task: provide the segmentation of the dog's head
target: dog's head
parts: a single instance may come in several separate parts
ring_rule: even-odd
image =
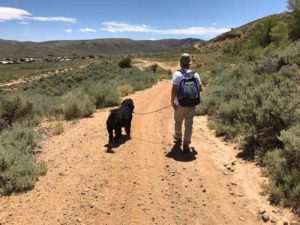
[[[121,106],[125,107],[129,107],[131,110],[132,112],[134,109],[134,104],[132,99],[127,99],[123,100],[123,102],[121,104]]]

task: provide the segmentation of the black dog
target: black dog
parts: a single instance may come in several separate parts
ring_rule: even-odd
[[[122,131],[122,127],[125,127],[126,135],[130,138],[132,116],[134,108],[134,104],[132,99],[127,99],[122,102],[120,107],[117,109],[112,110],[108,118],[106,123],[107,125],[107,130],[109,134],[109,144],[112,144],[113,142],[117,143],[119,140],[121,136]],[[115,129],[115,139],[113,133],[113,132]]]

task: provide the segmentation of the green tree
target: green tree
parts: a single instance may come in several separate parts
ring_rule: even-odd
[[[273,25],[273,21],[269,19],[263,22],[258,25],[250,40],[250,45],[252,48],[261,47],[265,47],[269,45],[272,42],[271,37],[271,32]]]
[[[271,32],[270,34],[272,43],[273,42],[278,43],[284,41],[286,41],[288,38],[288,27],[286,23],[281,21],[275,25],[275,26],[271,28]]]
[[[289,35],[291,39],[296,40],[300,38],[300,0],[289,0],[289,9],[291,10],[293,18],[289,28]]]

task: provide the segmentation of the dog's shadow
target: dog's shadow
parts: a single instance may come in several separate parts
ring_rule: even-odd
[[[178,143],[174,143],[174,144],[170,152],[166,154],[166,157],[171,158],[177,161],[182,162],[190,162],[196,160],[196,156],[198,153],[194,147],[192,147],[190,148],[190,152],[185,153],[182,148]]]
[[[122,134],[118,142],[119,143],[107,144],[103,146],[106,147],[106,151],[107,153],[111,153],[111,154],[115,153],[114,150],[115,149],[119,148],[120,146],[124,144],[129,140],[132,138],[127,135],[124,135]]]

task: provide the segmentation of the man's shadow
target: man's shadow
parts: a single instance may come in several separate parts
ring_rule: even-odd
[[[129,140],[132,138],[127,135],[124,135],[122,134],[118,142],[117,143],[109,144],[104,145],[104,147],[108,148],[107,149],[106,152],[109,153],[113,154],[114,152],[115,154],[114,149],[120,148],[119,147],[124,144]]]
[[[170,152],[166,154],[166,157],[171,158],[177,161],[182,162],[188,162],[196,160],[196,156],[198,153],[195,149],[194,147],[191,147],[189,152],[183,152],[183,150],[180,143],[174,142],[174,144]]]

